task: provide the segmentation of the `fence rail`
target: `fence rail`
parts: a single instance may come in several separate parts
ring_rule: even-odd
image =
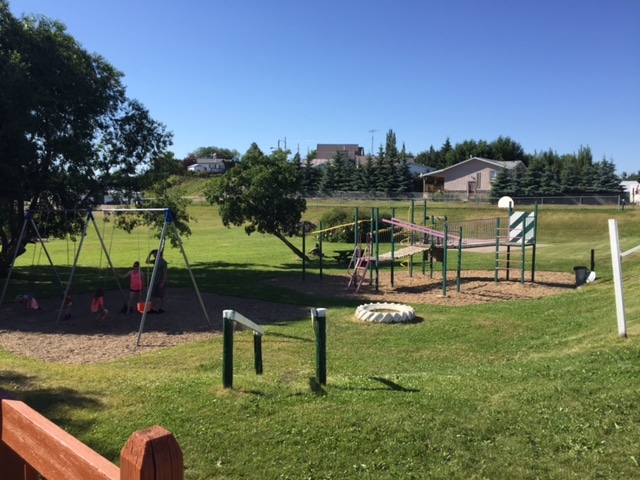
[[[158,426],[135,432],[130,437],[121,451],[120,467],[115,465],[80,441],[22,402],[11,398],[6,392],[0,390],[1,413],[0,420],[0,464],[2,471],[1,478],[9,480],[36,480],[40,479],[53,480],[184,480],[183,456],[180,448],[172,434],[162,427]]]

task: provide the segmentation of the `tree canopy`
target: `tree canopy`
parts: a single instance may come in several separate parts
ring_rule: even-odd
[[[67,31],[63,23],[40,16],[15,17],[10,12],[7,0],[0,0],[0,272],[9,265],[15,252],[23,254],[27,242],[33,241],[33,232],[28,232],[20,246],[16,244],[25,216],[25,206],[33,210],[57,210],[91,208],[110,189],[133,191],[139,188],[135,179],[140,171],[165,151],[171,143],[171,135],[162,124],[152,119],[146,108],[137,100],[128,98],[121,80],[123,75],[100,55],[87,52]],[[74,226],[60,224],[60,234]]]
[[[302,195],[302,178],[295,166],[287,161],[288,151],[279,149],[274,151],[267,157],[254,142],[238,165],[221,176],[213,178],[208,185],[205,194],[208,201],[219,206],[219,213],[225,226],[244,226],[248,235],[256,232],[274,235],[282,241],[301,259],[305,255],[286,238],[295,235],[299,230],[302,213],[306,210],[306,202]]]
[[[492,183],[490,196],[494,201],[504,195],[528,197],[537,196],[555,196],[584,194],[617,195],[622,192],[620,180],[615,173],[615,165],[605,158],[599,162],[593,162],[591,151],[588,147],[581,147],[577,153],[560,155],[552,150],[537,153],[530,155],[528,168],[525,172],[503,169]]]

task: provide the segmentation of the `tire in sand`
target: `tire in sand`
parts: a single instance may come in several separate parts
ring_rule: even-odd
[[[415,311],[413,307],[404,304],[380,302],[361,305],[356,309],[355,316],[360,320],[375,323],[407,323],[412,321],[415,317]]]

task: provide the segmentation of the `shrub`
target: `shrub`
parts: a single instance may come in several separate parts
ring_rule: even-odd
[[[323,241],[338,243],[354,243],[355,230],[354,225],[354,214],[353,210],[338,207],[330,210],[321,217],[322,230],[330,229],[334,227],[343,227],[333,229],[323,234]],[[370,231],[371,225],[371,218],[369,214],[364,212],[360,212],[358,218],[359,222],[358,231],[359,241],[362,242],[366,241],[366,234]]]

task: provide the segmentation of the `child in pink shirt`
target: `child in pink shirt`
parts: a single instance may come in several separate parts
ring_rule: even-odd
[[[137,303],[141,301],[141,295],[145,285],[144,274],[140,269],[140,265],[138,261],[135,261],[133,265],[133,269],[123,275],[118,275],[122,278],[130,277],[130,292],[128,304],[128,309],[129,313],[135,312]]]
[[[109,312],[104,306],[104,293],[102,289],[98,288],[95,292],[91,302],[91,312],[97,314],[95,322],[99,324],[107,316]]]

